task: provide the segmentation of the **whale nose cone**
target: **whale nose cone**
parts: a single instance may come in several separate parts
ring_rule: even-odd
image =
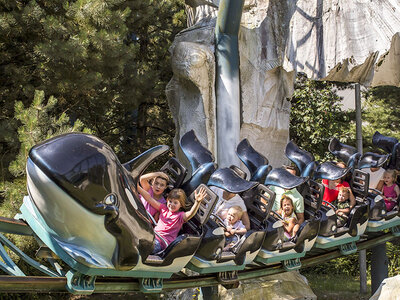
[[[95,136],[79,133],[70,133],[53,138],[33,147],[29,154],[29,159],[35,167],[27,169],[32,191],[36,191],[35,195],[31,195],[33,201],[48,224],[57,224],[54,215],[47,207],[57,207],[64,214],[71,214],[64,218],[66,224],[53,229],[58,236],[59,244],[65,251],[79,248],[81,253],[87,251],[97,256],[96,241],[87,241],[91,238],[84,232],[104,230],[104,235],[97,234],[98,243],[106,245],[111,235],[115,238],[116,242],[112,255],[104,259],[111,262],[117,270],[128,270],[137,264],[140,256],[147,257],[151,249],[154,236],[152,228],[146,217],[146,213],[133,184],[132,178],[121,164],[111,147]],[[30,171],[38,169],[46,175],[47,181],[53,183],[57,188],[51,197],[46,197],[47,184],[40,183],[40,178]],[[89,220],[99,220],[92,216],[101,216],[101,222],[89,222]],[[86,224],[77,230],[74,222]],[[74,211],[66,209],[73,202]],[[56,203],[60,198],[69,203]],[[68,195],[68,197],[58,197],[57,193]],[[71,241],[80,241],[75,245],[71,245]],[[74,216],[81,216],[79,221]],[[81,249],[84,244],[88,249]]]

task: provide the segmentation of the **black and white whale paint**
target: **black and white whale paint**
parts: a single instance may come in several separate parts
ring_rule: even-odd
[[[121,164],[113,150],[104,142],[95,136],[79,133],[70,133],[53,138],[35,146],[30,151],[27,163],[27,181],[29,196],[31,206],[35,206],[40,216],[48,227],[53,241],[74,259],[90,268],[110,268],[121,271],[129,270],[140,263],[140,257],[145,259],[151,252],[153,247],[154,232],[136,190],[136,185],[141,174],[154,159],[168,150],[168,146],[158,146],[151,149],[125,164]]]

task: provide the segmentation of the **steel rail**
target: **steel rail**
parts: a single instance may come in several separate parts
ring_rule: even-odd
[[[67,281],[65,277],[26,276],[8,276],[4,275],[0,277],[0,292],[15,292],[22,293],[33,292],[37,293],[44,292],[56,292],[67,293],[66,286]],[[95,288],[94,293],[120,293],[135,292],[140,290],[139,282],[137,278],[109,277],[97,277],[95,284]],[[164,279],[163,284],[163,290],[167,290],[213,286],[220,284],[218,280],[217,274],[209,274],[211,275],[191,276],[179,278]],[[258,278],[270,275],[286,272],[280,263],[274,265],[259,267],[253,267],[238,272],[238,280],[244,280]],[[307,256],[301,260],[302,268],[311,266],[343,256],[339,250],[336,249],[331,251],[312,256]],[[389,233],[388,233],[362,241],[357,244],[357,250],[367,249],[386,242],[397,237]]]

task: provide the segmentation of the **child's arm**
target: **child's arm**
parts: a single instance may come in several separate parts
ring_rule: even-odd
[[[350,212],[350,208],[348,207],[349,208],[337,209],[336,214],[340,216],[340,215],[344,215],[343,214],[347,216]]]
[[[294,227],[297,223],[295,219],[296,218],[291,218],[284,223],[284,227],[287,232],[291,234],[293,230]]]
[[[202,200],[206,197],[207,193],[205,189],[205,188],[202,187],[198,192],[196,189],[195,194],[195,202],[189,211],[185,212],[184,217],[183,217],[185,222],[187,222],[189,220],[196,214]]]
[[[247,231],[247,229],[245,228],[240,228],[235,230],[235,234],[242,235],[244,235]]]
[[[159,172],[151,172],[153,173],[148,173],[141,176],[140,179],[140,184],[143,188],[144,190],[148,191],[150,188],[151,187],[149,181],[154,178],[160,175],[160,174],[163,175],[163,173]]]
[[[397,198],[392,200],[396,201],[400,194],[400,189],[398,185],[396,183],[394,190],[396,192]]]
[[[225,232],[225,236],[229,237],[229,236],[233,235],[231,233],[232,227],[231,226],[227,226],[224,230]]]
[[[140,193],[145,200],[154,208],[158,211],[160,210],[160,208],[161,204],[157,201],[153,199],[147,191],[138,184],[137,188],[139,193]]]
[[[242,215],[242,219],[241,219],[244,226],[245,226],[246,230],[250,230],[250,222],[249,217],[247,211],[244,211]]]
[[[349,195],[350,202],[350,209],[352,209],[356,204],[355,196],[354,195],[351,189],[349,188],[350,197]]]

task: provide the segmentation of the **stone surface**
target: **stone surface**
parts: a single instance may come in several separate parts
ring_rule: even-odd
[[[370,299],[371,300],[388,300],[386,299],[396,300],[400,299],[400,275],[384,279],[378,289]]]
[[[284,299],[288,300],[295,299],[309,299],[307,300],[317,299],[316,296],[308,285],[307,280],[297,272],[293,270],[293,272],[282,273],[271,276],[241,282],[241,285],[236,289],[227,290],[221,286],[219,288],[219,299],[230,300],[242,299],[245,300],[255,299],[272,300]]]
[[[174,141],[175,152],[182,163],[186,161],[178,146],[181,136],[193,128],[201,143],[214,153],[216,153],[215,129],[216,123],[215,112],[215,90],[214,86],[215,78],[215,61],[213,43],[213,38],[215,23],[211,22],[184,31],[177,35],[171,48],[172,56],[172,64],[173,76],[166,88],[166,94],[169,102],[169,106],[173,116],[176,128],[176,135]],[[186,167],[190,168],[187,162]]]
[[[309,77],[317,79],[326,79],[347,82],[358,82],[364,85],[384,85],[388,84],[400,86],[399,78],[395,81],[388,76],[381,76],[379,81],[374,79],[375,75],[375,68],[377,60],[385,59],[385,52],[389,50],[393,36],[400,31],[400,1],[393,0],[377,1],[360,0],[356,1],[334,0],[326,0],[322,1],[297,1],[295,10],[290,21],[290,34],[287,47],[288,58],[297,72],[305,72]],[[381,63],[380,72],[386,67],[395,68],[395,66],[385,66]],[[397,59],[397,70],[400,65]]]
[[[388,85],[400,86],[400,0],[369,1],[365,0],[350,1],[340,0],[298,1],[256,0],[246,0],[244,6],[239,37],[241,96],[241,121],[240,134],[241,138],[248,138],[253,147],[265,155],[274,167],[278,167],[287,162],[283,152],[289,139],[289,121],[290,105],[287,99],[293,94],[293,85],[296,72],[305,72],[310,78],[335,81],[358,82],[364,85]],[[167,94],[177,127],[176,141],[189,129],[194,129],[200,140],[215,154],[215,136],[209,136],[214,134],[217,121],[212,119],[215,115],[215,94],[213,80],[215,74],[210,71],[206,73],[205,68],[215,69],[215,61],[209,56],[214,54],[214,29],[218,0],[185,0],[193,7],[187,7],[190,28],[184,31],[177,36],[172,47],[174,76],[167,88]],[[185,41],[202,45],[204,51],[209,51],[202,67],[202,74],[207,74],[205,79],[185,77],[196,68],[189,63],[186,67],[194,69],[189,72],[183,71],[176,67],[179,63],[174,51],[178,44]],[[193,44],[191,50],[186,51],[199,51]],[[179,152],[175,142],[175,150]],[[189,84],[195,87],[189,89]]]

